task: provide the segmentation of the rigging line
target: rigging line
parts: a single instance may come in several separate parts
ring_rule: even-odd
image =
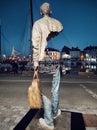
[[[3,37],[10,45],[12,43],[10,42],[9,41],[1,31],[2,38]]]
[[[7,45],[10,45],[9,48],[11,48],[11,43],[12,42],[9,42],[9,41],[5,36],[3,33],[1,33],[2,37],[2,41],[3,39],[8,43],[10,44]],[[2,53],[3,53],[7,54],[8,49],[4,41],[3,41],[4,45],[3,44],[4,47]],[[4,50],[5,50],[5,51],[4,52]]]
[[[25,37],[25,33],[27,28],[27,24],[30,25],[30,27],[31,29],[30,29],[30,38],[31,38],[32,26],[33,25],[33,9],[32,9],[33,4],[32,4],[32,0],[29,1],[29,5],[30,5],[30,7],[28,11],[27,16],[25,21],[25,26],[24,26],[23,35],[22,35],[21,44],[23,41]],[[28,24],[29,21],[29,19],[28,19],[30,15],[30,23]],[[22,49],[24,49],[24,45],[23,45]],[[30,45],[30,46],[32,46]],[[31,47],[30,48],[31,48]]]
[[[29,14],[30,10],[31,9],[28,9],[27,14],[25,18],[24,29],[23,30],[22,37],[20,41],[20,43],[22,43],[24,39],[25,35],[26,27],[27,29],[27,23],[29,22],[29,18],[28,20],[29,16],[30,12]]]
[[[65,37],[66,40],[72,47],[73,45],[64,33],[62,32],[61,34]]]
[[[21,36],[20,43],[22,43],[24,39],[26,28],[28,17],[29,12],[28,11],[25,19],[24,28]]]
[[[39,11],[40,7],[39,9],[38,5],[36,1],[38,0],[36,0],[34,6],[35,4],[35,6],[39,13],[40,9]]]
[[[37,13],[40,14],[40,7],[38,6],[38,2],[35,2],[38,0],[35,0],[34,7],[36,8],[35,11],[39,12]],[[34,13],[34,9],[33,12]],[[37,18],[38,18],[38,17],[37,16]],[[34,21],[34,20],[33,19],[33,21]]]

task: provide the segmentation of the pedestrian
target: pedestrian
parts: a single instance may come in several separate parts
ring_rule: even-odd
[[[63,75],[62,68],[62,64],[60,64],[60,74],[61,78]]]
[[[13,75],[18,74],[18,64],[16,60],[12,62],[12,69],[14,73],[15,74]]]

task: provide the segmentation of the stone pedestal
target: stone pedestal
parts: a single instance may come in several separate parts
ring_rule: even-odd
[[[55,129],[53,130],[71,130],[71,123],[70,125],[71,121],[71,113],[69,112],[62,112],[61,116],[56,119],[55,120]],[[43,119],[43,110],[40,110],[33,119],[30,123],[26,129],[27,130],[46,130],[42,128],[41,127],[39,123],[39,118],[41,118],[42,117]]]
[[[97,126],[97,115],[93,114],[85,114],[74,112],[66,111],[62,109],[61,111],[61,115],[56,119],[54,120],[55,124],[55,126],[54,130],[91,130],[91,128],[95,128],[95,130],[96,130]],[[46,130],[48,129],[43,129],[39,123],[39,118],[43,118],[44,113],[43,109],[30,109],[28,112],[17,125],[13,130]]]

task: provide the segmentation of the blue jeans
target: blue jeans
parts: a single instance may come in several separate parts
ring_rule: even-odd
[[[56,71],[56,73],[54,77],[53,75],[52,88],[51,92],[52,98],[51,102],[46,96],[42,94],[43,101],[44,107],[44,115],[45,123],[46,121],[47,125],[54,126],[54,117],[57,115],[59,103],[59,92],[60,78],[60,70],[59,67]]]

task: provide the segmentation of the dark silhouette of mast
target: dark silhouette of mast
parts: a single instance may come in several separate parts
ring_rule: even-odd
[[[30,28],[31,26],[30,31],[30,41],[29,39],[30,45],[30,52],[32,56],[32,39],[31,41],[32,36],[32,32],[33,20],[33,7],[32,9],[33,5],[32,0],[30,0]]]
[[[32,7],[33,5],[32,0],[30,0],[30,12],[31,24],[31,28],[33,25],[33,11]]]

